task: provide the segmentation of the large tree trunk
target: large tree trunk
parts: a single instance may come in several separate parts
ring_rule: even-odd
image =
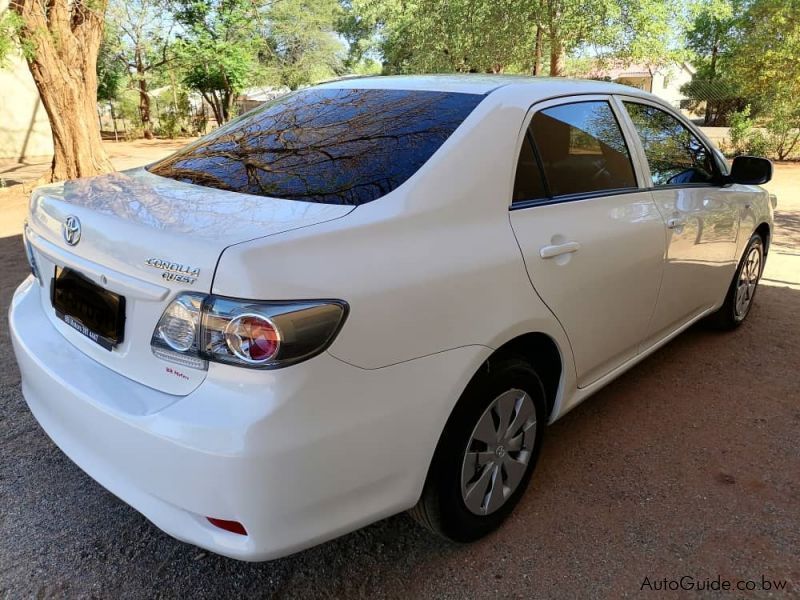
[[[221,104],[216,91],[211,91],[207,93],[202,91],[201,94],[206,102],[211,108],[218,126],[221,126],[224,122],[224,115]]]
[[[152,125],[150,115],[150,100],[146,78],[146,69],[143,62],[140,49],[137,47],[135,54],[136,67],[138,83],[140,119],[142,123],[144,139],[153,139]]]
[[[537,76],[541,75],[542,69],[543,41],[544,30],[540,25],[536,25],[536,32],[534,54],[533,76]]]
[[[558,76],[562,76],[565,68],[566,56],[563,44],[556,34],[551,35],[550,44],[550,76],[556,77]]]
[[[102,145],[97,115],[96,101],[97,87],[96,62],[103,29],[103,17],[107,0],[91,0],[90,4],[82,0],[51,0],[45,13],[45,4],[35,0],[12,0],[10,8],[22,17],[21,41],[36,48],[28,59],[28,64],[43,105],[48,115],[53,136],[54,154],[49,176],[43,179],[54,181],[90,176],[114,170]]]
[[[710,66],[710,75],[709,80],[714,80],[716,73],[716,67],[718,56],[719,45],[721,41],[715,38],[712,51]],[[707,97],[704,119],[704,125],[708,126],[712,124],[715,119],[713,117],[714,110],[713,109],[713,102]]]
[[[150,115],[150,98],[148,92],[146,80],[144,78],[144,73],[140,73],[138,84],[139,92],[139,108],[143,129],[143,136],[148,140],[153,139],[152,125]]]

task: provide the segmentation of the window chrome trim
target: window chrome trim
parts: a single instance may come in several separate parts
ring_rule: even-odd
[[[649,191],[638,187],[631,187],[627,188],[620,188],[575,194],[564,195],[540,199],[534,199],[522,200],[512,203],[508,210],[517,210],[549,205],[601,198],[626,194],[641,193]]]

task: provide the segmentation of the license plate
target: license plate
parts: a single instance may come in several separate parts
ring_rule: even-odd
[[[54,277],[51,283],[51,300],[57,316],[78,332],[109,351],[124,340],[125,300],[124,296],[105,290],[78,273],[68,268],[56,267]]]

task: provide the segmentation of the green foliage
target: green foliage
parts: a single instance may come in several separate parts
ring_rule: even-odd
[[[174,87],[168,86],[157,98],[157,106],[161,107],[155,132],[158,137],[172,138],[187,135],[195,135],[199,133],[191,118],[191,106],[187,89],[182,86],[178,85]]]
[[[688,27],[688,18],[684,2],[665,2],[661,0],[616,0],[607,9],[606,37],[611,38],[606,42],[610,49],[610,54],[615,58],[656,66],[686,60],[688,56],[684,35]]]
[[[707,104],[706,124],[724,124],[735,111],[741,111],[747,103],[751,105],[753,118],[759,118],[768,125],[774,121],[775,133],[766,133],[776,154],[784,154],[784,147],[792,146],[791,130],[797,124],[792,110],[785,108],[796,102],[800,89],[800,12],[800,0],[706,0],[701,3],[688,36],[689,46],[694,55],[692,60],[697,68],[697,74],[684,91],[691,97]]]
[[[19,50],[25,58],[31,58],[35,49],[33,42],[27,39],[21,39],[19,33],[22,27],[23,23],[21,16],[17,13],[11,10],[7,10],[0,14],[0,68],[6,67],[12,53]]]
[[[763,133],[757,129],[754,122],[751,117],[751,107],[748,103],[743,109],[733,112],[730,116],[730,126],[729,131],[730,147],[726,149],[729,154],[736,155],[750,154],[764,156],[766,153],[766,139]]]
[[[369,69],[371,65],[377,62],[368,56],[375,48],[375,24],[373,20],[361,14],[354,8],[352,0],[341,0],[341,9],[336,24],[337,32],[345,42],[347,46],[347,53],[342,66],[346,71],[356,73],[365,68]]]
[[[12,13],[6,10],[0,17],[0,67],[6,66],[9,56],[15,48],[14,40],[16,36],[16,28],[11,20]]]
[[[384,57],[386,72],[531,72],[535,58],[537,27],[543,32],[542,54],[550,51],[563,62],[563,55],[592,48],[592,55],[612,55],[617,58],[661,64],[675,58],[679,47],[675,42],[683,12],[660,0],[454,0],[446,2],[438,0],[353,0],[343,36],[350,42],[351,54],[357,57],[376,47]],[[371,26],[374,34],[368,35]]]
[[[118,44],[118,38],[113,32],[113,25],[107,24],[99,50],[97,62],[97,72],[98,84],[97,97],[99,101],[112,101],[117,98],[128,73],[124,63],[118,59],[120,51]]]
[[[268,14],[271,53],[267,68],[267,78],[273,85],[295,89],[313,82],[330,78],[344,73],[342,56],[345,50],[341,43],[336,39],[335,28],[342,15],[342,10],[337,0],[282,0],[272,4]]]
[[[796,0],[753,0],[739,20],[739,37],[730,58],[730,67],[747,94],[764,104],[797,99],[800,92],[800,2]]]
[[[743,96],[740,84],[732,75],[727,67],[728,59],[736,47],[737,31],[743,0],[705,0],[696,7],[697,11],[687,34],[687,44],[696,72],[691,82],[684,86],[682,92],[697,103],[695,107],[705,103],[705,125],[724,125],[734,112],[743,110],[747,103]]]
[[[138,92],[129,88],[120,91],[114,100],[114,108],[116,118],[122,121],[125,125],[124,129],[125,139],[131,140],[141,138],[143,134],[143,126],[139,109],[139,103]]]
[[[783,160],[795,156],[800,147],[800,111],[795,105],[786,104],[773,106],[770,119],[764,128],[757,128],[755,123],[751,116],[751,108],[748,104],[743,110],[732,113],[729,133],[731,145],[728,152],[734,155],[740,155],[744,154],[768,157]]]
[[[183,74],[183,81],[188,87],[201,93],[212,108],[219,123],[229,120],[233,115],[235,97],[241,90],[255,80],[260,56],[269,52],[268,41],[264,35],[265,5],[248,0],[187,0],[175,4],[175,17],[182,29],[175,48]]]
[[[767,148],[769,155],[780,160],[785,160],[795,155],[796,151],[800,149],[800,108],[794,103],[783,102],[771,105],[771,117],[766,126],[767,135],[766,136]]]
[[[497,71],[518,60],[529,51],[530,35],[519,36],[521,28],[518,23],[527,21],[529,11],[511,11],[510,6],[516,3],[521,10],[523,3],[512,0],[481,1],[457,0],[442,2],[435,0],[419,0],[413,3],[402,0],[354,0],[353,7],[363,29],[366,23],[372,23],[377,33],[377,48],[383,56],[387,73],[408,72],[452,72]]]
[[[225,91],[238,92],[251,82],[253,73],[256,69],[256,61],[252,52],[234,43],[210,39],[206,39],[178,45],[178,55],[182,61],[184,72],[183,80],[187,86],[204,94]]]
[[[211,104],[218,122],[224,122],[232,118],[236,96],[248,85],[265,84],[293,89],[344,73],[342,60],[345,50],[336,37],[336,27],[342,17],[342,10],[337,0],[191,0],[175,3],[176,18],[181,27],[176,46],[185,84],[200,93]]]

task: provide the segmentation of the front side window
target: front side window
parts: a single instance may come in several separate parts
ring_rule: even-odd
[[[545,178],[551,195],[558,196],[633,188],[637,186],[635,175],[629,152],[619,125],[608,102],[604,101],[587,101],[555,106],[537,112],[531,121],[530,130],[541,160]]]
[[[392,191],[414,174],[448,138],[485,96],[474,94],[407,90],[311,88],[281,97],[223,127],[171,156],[148,167],[153,174],[208,187],[263,196],[332,204],[359,205],[376,199]]]
[[[650,169],[654,187],[679,186],[689,184],[708,184],[718,180],[718,172],[712,155],[700,140],[683,124],[673,116],[662,110],[652,106],[631,102],[624,102],[626,108],[641,140]]]

